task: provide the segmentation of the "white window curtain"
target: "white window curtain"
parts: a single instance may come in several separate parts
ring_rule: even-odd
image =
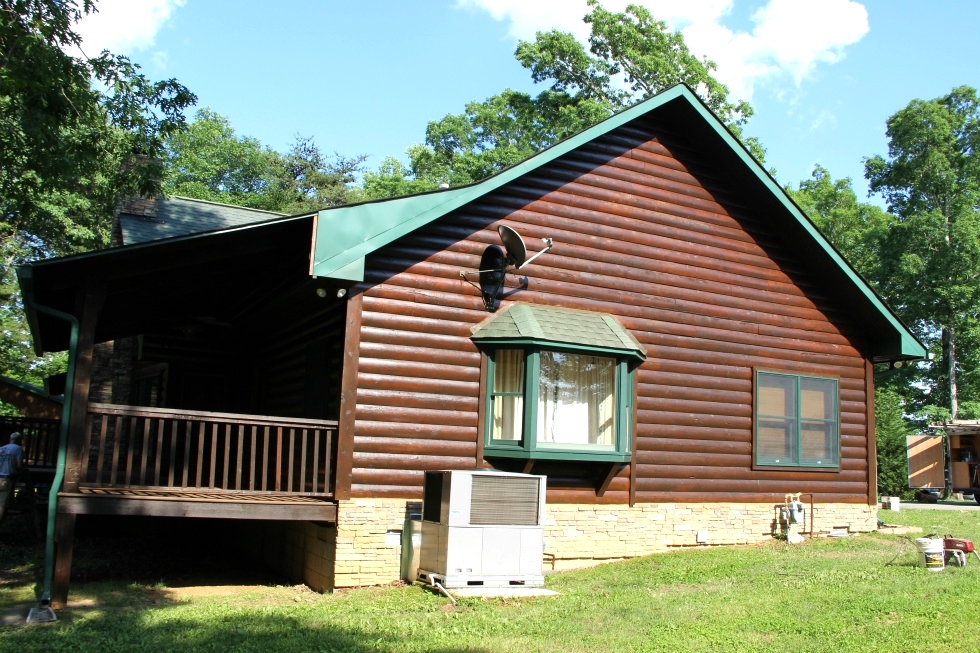
[[[492,439],[500,440],[521,441],[523,428],[524,354],[523,350],[497,350],[494,359]]]
[[[546,444],[615,446],[615,381],[616,361],[612,359],[579,354],[543,351],[540,355],[537,438],[538,443]]]

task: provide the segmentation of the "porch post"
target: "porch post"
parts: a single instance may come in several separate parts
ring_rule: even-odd
[[[64,608],[67,604],[73,548],[73,542],[76,517],[75,513],[59,513],[56,518],[55,535],[56,552],[51,600],[51,608],[56,609]]]
[[[87,452],[82,452],[91,376],[95,326],[104,296],[104,289],[100,284],[88,283],[79,294],[76,305],[76,314],[80,315],[78,341],[76,351],[75,372],[72,389],[66,453],[65,479],[61,492],[77,492]],[[55,558],[51,602],[52,608],[61,608],[67,604],[73,548],[74,530],[76,518],[74,514],[59,513],[56,518],[55,533]]]
[[[81,451],[83,446],[92,368],[95,326],[104,295],[104,288],[90,282],[79,294],[76,313],[79,317],[79,333],[76,358],[75,377],[73,381],[66,458],[65,482],[62,491],[76,492],[81,478],[85,453]]]

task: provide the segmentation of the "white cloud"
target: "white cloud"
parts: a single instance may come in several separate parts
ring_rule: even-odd
[[[106,48],[115,54],[130,55],[153,47],[156,35],[177,8],[184,6],[186,0],[100,0],[96,6],[99,11],[83,18],[76,26],[76,30],[82,38],[82,48],[87,56],[95,56]]]
[[[788,77],[798,86],[821,64],[832,64],[842,60],[846,47],[859,41],[868,31],[868,16],[864,6],[852,0],[771,0],[752,15],[752,31],[735,31],[722,24],[732,10],[735,0],[636,0],[672,28],[682,32],[691,51],[700,56],[706,56],[718,65],[716,76],[729,86],[735,98],[750,99],[758,82]],[[532,40],[535,32],[556,29],[573,32],[584,44],[590,30],[580,19],[590,10],[583,0],[458,0],[456,6],[483,9],[496,19],[509,21],[509,34],[516,39]],[[607,0],[602,5],[611,11],[624,11],[627,0]]]
[[[822,110],[811,123],[809,128],[809,132],[814,132],[820,129],[825,125],[837,125],[837,118],[835,114],[826,110]]]

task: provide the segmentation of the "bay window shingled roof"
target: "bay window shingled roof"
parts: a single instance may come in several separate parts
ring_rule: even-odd
[[[643,347],[613,316],[603,313],[523,303],[513,303],[480,324],[473,331],[472,339],[477,342],[504,344],[508,342],[564,345],[615,352],[634,356],[642,360],[647,357]]]

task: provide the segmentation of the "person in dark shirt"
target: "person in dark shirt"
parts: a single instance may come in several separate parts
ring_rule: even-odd
[[[4,516],[7,507],[13,495],[18,473],[21,469],[23,462],[23,450],[21,446],[22,437],[20,433],[15,432],[10,435],[10,443],[0,448],[0,520]]]

